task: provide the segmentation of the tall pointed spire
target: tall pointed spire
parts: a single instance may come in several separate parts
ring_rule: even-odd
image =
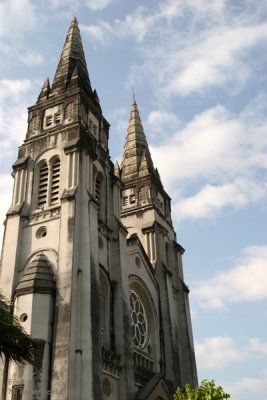
[[[147,175],[155,172],[151,156],[142,124],[137,105],[134,97],[132,102],[130,117],[128,126],[126,139],[124,147],[123,159],[121,164],[122,172],[121,178],[123,182],[126,182],[138,178],[141,164],[143,165],[142,160],[146,160],[147,170]]]
[[[51,94],[60,92],[65,90],[67,85],[71,82],[74,75],[75,81],[76,84],[78,79],[79,86],[83,88],[88,94],[92,94],[92,90],[88,72],[85,57],[79,28],[78,23],[76,17],[73,17],[71,24],[69,28],[63,49],[53,82],[51,90]]]

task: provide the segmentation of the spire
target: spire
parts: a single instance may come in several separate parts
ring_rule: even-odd
[[[63,91],[67,88],[65,87],[72,82],[75,83],[78,81],[79,86],[83,88],[88,94],[92,94],[92,90],[86,63],[80,32],[77,20],[75,16],[74,16],[70,25],[63,49],[56,72],[52,86],[51,93],[55,93]]]
[[[135,179],[139,177],[139,170],[142,176],[147,175],[150,173],[155,173],[155,171],[142,124],[139,113],[137,105],[134,97],[133,98],[133,103],[132,103],[130,116],[124,148],[123,158],[121,166],[122,172],[121,178],[123,182],[129,181]]]

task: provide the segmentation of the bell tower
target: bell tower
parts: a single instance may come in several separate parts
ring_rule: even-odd
[[[158,170],[154,167],[136,102],[133,98],[128,126],[120,172],[122,184],[122,207],[121,216],[123,224],[127,227],[129,241],[132,237],[138,237],[153,267],[159,287],[161,312],[163,316],[161,329],[163,333],[161,337],[163,348],[162,368],[168,379],[179,385],[186,382],[193,384],[196,380],[196,370],[188,295],[189,291],[184,282],[182,263],[182,256],[184,249],[176,242],[176,235],[172,225],[171,214],[171,200],[163,187]]]
[[[153,163],[135,99],[132,106],[121,166],[111,163],[108,147],[109,125],[103,115],[97,93],[91,86],[78,24],[75,16],[71,22],[52,84],[45,81],[35,104],[28,108],[28,128],[24,142],[19,148],[17,159],[13,165],[14,188],[11,206],[6,215],[0,279],[0,287],[6,297],[14,303],[14,310],[24,328],[41,347],[40,356],[34,365],[0,364],[0,382],[1,400],[123,400],[147,400],[156,398],[171,400],[174,387],[188,383],[196,385],[197,381],[187,289],[183,279],[181,256],[184,250],[177,242],[171,219],[171,201],[164,189],[158,172]]]
[[[102,399],[102,363],[100,325],[99,262],[105,266],[113,251],[109,236],[112,232],[114,241],[118,240],[119,230],[119,208],[120,186],[113,176],[113,166],[108,153],[109,124],[103,116],[97,93],[92,89],[86,63],[78,23],[74,16],[70,26],[52,85],[46,79],[35,105],[28,108],[28,128],[24,143],[20,146],[17,159],[13,166],[14,186],[12,204],[7,214],[2,255],[1,286],[5,296],[15,302],[15,310],[24,328],[34,339],[43,341],[44,351],[43,361],[39,367],[11,365],[8,373],[6,393],[4,399],[9,400],[17,393],[17,386],[22,393],[22,399],[38,398],[58,400],[64,398],[87,399]],[[104,250],[100,253],[98,243],[100,239]],[[113,256],[115,261],[120,264],[119,256]],[[41,330],[46,326],[47,334]]]

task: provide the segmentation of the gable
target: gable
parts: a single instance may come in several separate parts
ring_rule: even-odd
[[[147,384],[138,392],[136,396],[136,400],[170,400],[171,396],[166,384],[165,384],[164,380],[161,375],[155,375],[155,376],[151,378]]]

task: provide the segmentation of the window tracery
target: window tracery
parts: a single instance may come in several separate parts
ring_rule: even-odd
[[[131,334],[132,340],[135,346],[140,349],[144,348],[148,337],[148,325],[147,318],[144,306],[140,298],[136,292],[130,289],[130,298],[131,320]]]
[[[158,332],[158,320],[156,308],[151,294],[142,280],[136,276],[132,276],[129,289],[129,301],[130,321],[131,325],[130,328],[133,351],[133,357],[135,372],[135,380],[137,384],[144,384],[147,380],[147,378],[160,369],[159,363],[160,355],[160,344]]]

